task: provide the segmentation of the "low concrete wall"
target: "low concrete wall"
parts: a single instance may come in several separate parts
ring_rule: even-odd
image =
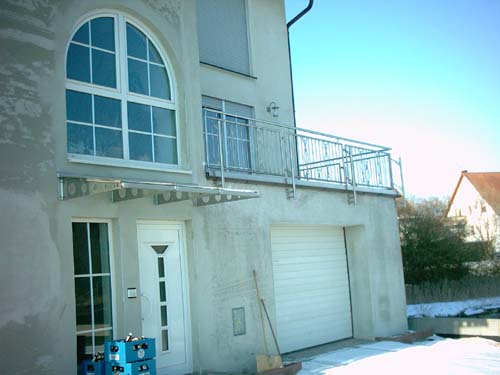
[[[475,336],[500,337],[500,319],[468,318],[409,318],[408,323],[409,329],[417,331],[429,328],[432,328],[436,334],[444,334],[466,336]]]

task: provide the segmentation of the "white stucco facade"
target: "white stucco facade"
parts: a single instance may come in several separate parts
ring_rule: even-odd
[[[199,63],[195,1],[132,1],[46,1],[41,2],[3,1],[0,6],[0,38],[4,51],[0,58],[0,154],[1,158],[0,199],[2,251],[3,259],[0,265],[0,329],[10,349],[0,355],[3,372],[11,374],[37,373],[42,374],[76,373],[75,290],[72,226],[73,221],[105,222],[109,229],[114,339],[123,338],[127,333],[142,334],[145,303],[141,298],[140,252],[138,248],[138,223],[161,223],[181,227],[179,268],[182,293],[185,366],[180,370],[159,370],[159,374],[212,371],[223,372],[255,372],[255,354],[264,351],[252,270],[257,270],[262,297],[267,304],[272,322],[276,322],[270,231],[273,224],[318,225],[344,228],[350,287],[353,336],[366,339],[397,334],[407,329],[403,274],[394,194],[358,193],[356,205],[349,204],[344,190],[298,186],[294,200],[287,197],[287,186],[231,180],[226,182],[228,188],[259,191],[260,198],[197,207],[189,200],[155,206],[151,196],[113,203],[108,192],[59,201],[57,172],[68,175],[211,186],[217,183],[205,176],[202,107],[202,94],[254,107],[256,118],[273,120],[265,108],[272,100],[280,105],[280,123],[292,124],[291,90],[284,5],[282,1],[246,0],[251,74],[243,75]],[[92,15],[102,12],[125,15],[149,32],[168,59],[173,74],[177,112],[179,168],[161,170],[70,161],[67,152],[65,84],[67,47],[77,25]],[[232,309],[244,307],[245,334],[233,335]],[[137,289],[140,298],[129,298],[128,289]]]

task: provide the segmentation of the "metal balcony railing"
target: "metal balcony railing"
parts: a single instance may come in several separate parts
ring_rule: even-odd
[[[229,173],[233,177],[239,175],[243,179],[250,174],[254,175],[283,177],[292,187],[294,192],[297,184],[303,181],[342,185],[354,194],[354,200],[357,189],[372,190],[398,190],[403,193],[401,161],[391,160],[390,148],[300,128],[296,128],[275,123],[204,108],[204,132],[207,170],[215,172],[223,183]]]

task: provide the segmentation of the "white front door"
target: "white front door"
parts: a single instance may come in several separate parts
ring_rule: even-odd
[[[157,365],[158,375],[176,375],[191,372],[189,327],[187,323],[187,287],[184,258],[183,226],[179,224],[154,223],[138,223],[138,240],[142,326],[142,336],[156,338]]]

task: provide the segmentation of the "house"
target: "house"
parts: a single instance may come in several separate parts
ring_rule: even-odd
[[[158,374],[255,371],[255,354],[265,352],[253,270],[283,353],[351,337],[368,339],[395,334],[407,329],[403,275],[395,202],[397,193],[389,148],[294,127],[290,70],[284,4],[282,0],[116,0],[46,1],[3,1],[0,5],[1,34],[0,147],[1,156],[0,199],[2,244],[0,330],[6,349],[0,354],[2,373],[76,374],[78,362],[102,350],[104,341],[131,333],[156,338]],[[266,346],[275,352],[268,326]]]
[[[462,171],[459,179],[448,205],[446,212],[446,217],[460,218],[465,220],[468,231],[467,240],[472,242],[479,241],[493,242],[496,254],[500,251],[500,172],[474,172]]]

